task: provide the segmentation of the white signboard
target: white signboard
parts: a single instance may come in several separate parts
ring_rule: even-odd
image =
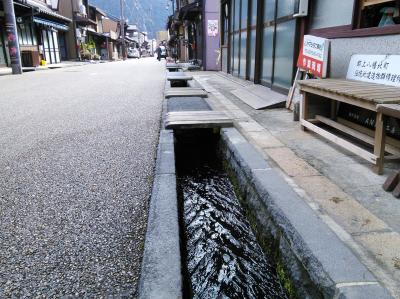
[[[212,37],[216,37],[218,34],[219,28],[218,24],[218,20],[208,20],[207,24],[207,28],[208,36]]]
[[[305,35],[304,38],[302,49],[300,53],[297,65],[300,69],[306,70],[316,76],[322,78],[326,77],[328,58],[329,40],[322,38],[310,35]]]
[[[361,55],[357,54],[352,56],[349,66],[346,79],[368,82],[399,87],[400,87],[400,55]]]

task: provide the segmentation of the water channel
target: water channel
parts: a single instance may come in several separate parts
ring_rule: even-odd
[[[233,186],[224,170],[223,161],[218,154],[219,135],[207,130],[191,131],[177,132],[175,148],[177,168],[178,192],[180,203],[180,209],[183,245],[182,250],[185,265],[183,271],[186,277],[186,296],[193,298],[287,298],[280,284],[270,258],[266,256],[259,245],[236,195]]]

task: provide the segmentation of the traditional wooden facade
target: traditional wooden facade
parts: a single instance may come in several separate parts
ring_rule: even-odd
[[[213,0],[176,0],[176,11],[169,17],[168,24],[169,34],[170,38],[168,43],[173,56],[181,61],[185,61],[192,60],[197,61],[202,65],[204,70],[219,70],[220,67],[217,61],[220,44],[219,37],[219,13],[220,2]],[[209,29],[213,27],[214,30]]]
[[[56,64],[61,62],[61,60],[67,58],[62,54],[66,52],[64,35],[69,29],[71,19],[57,13],[57,8],[58,1],[30,0],[17,0],[14,5],[15,9],[18,37],[20,46],[22,63],[23,67],[36,67],[45,62],[47,64]],[[0,67],[8,66],[9,61],[6,44],[6,40],[2,28],[4,13],[0,2]]]

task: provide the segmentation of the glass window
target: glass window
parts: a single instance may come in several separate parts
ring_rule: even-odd
[[[270,21],[274,20],[275,14],[275,0],[264,0],[264,22]]]
[[[43,39],[44,47],[47,48],[49,47],[47,36],[47,34],[46,30],[42,30]]]
[[[293,0],[278,0],[277,11],[277,18],[278,18],[286,16],[293,15],[294,11],[295,3],[297,1]]]
[[[243,78],[247,77],[246,76],[246,60],[247,62],[246,55],[246,46],[247,32],[241,32],[241,36],[240,53],[240,63],[239,76]]]
[[[233,73],[234,65],[234,37],[233,33],[230,37],[230,72]]]
[[[272,80],[273,56],[273,40],[274,28],[272,27],[266,27],[268,28],[264,28],[263,37],[262,66],[262,72],[261,79],[266,82],[271,84]]]
[[[253,27],[254,26],[257,24],[257,0],[251,0],[251,16],[250,23]]]
[[[235,0],[234,7],[234,31],[238,31],[240,28],[240,0]]]
[[[357,8],[359,12],[357,14],[359,18],[357,24],[359,28],[382,27],[391,26],[395,25],[400,24],[399,11],[400,5],[400,1],[390,0],[382,0],[378,1],[364,0],[360,0]]]
[[[233,70],[233,74],[236,75],[238,75],[239,67],[239,39],[240,35],[239,34],[235,34],[234,36],[234,40],[233,44],[234,52]]]
[[[324,28],[351,24],[353,11],[354,0],[343,0],[339,1],[325,0],[317,0],[319,1],[314,1],[314,5],[311,23],[311,28],[314,29]]]
[[[228,33],[230,32],[230,28],[228,28],[229,24],[228,22],[229,18],[229,7],[227,3],[225,3],[222,8],[223,9],[222,20],[222,25],[221,23],[222,29],[222,35],[221,37],[222,41],[222,45],[227,45],[228,43]]]
[[[250,72],[249,76],[251,80],[254,80],[255,76],[255,60],[256,42],[256,30],[252,30],[250,33],[250,51],[249,56],[250,62],[249,60],[250,66]]]
[[[26,34],[27,40],[27,44],[32,45],[33,45],[32,34],[31,30],[31,26],[30,24],[26,24],[25,27]]]
[[[60,57],[60,52],[59,51],[55,51],[55,57],[56,55],[55,60],[56,63],[60,63],[61,62]]]
[[[241,27],[242,29],[247,28],[248,14],[248,0],[241,0]]]
[[[58,42],[58,32],[54,31],[53,30],[52,35],[53,35],[54,47],[57,51],[59,47]]]
[[[296,19],[291,21],[282,23],[277,25],[276,32],[276,43],[275,56],[274,79],[274,85],[285,88],[290,88],[292,82],[293,72],[293,63],[295,44],[294,46],[296,27]]]
[[[54,50],[51,50],[50,52],[51,58],[51,62],[52,64],[56,62],[55,58],[55,54]]]
[[[18,36],[19,44],[24,44],[21,30],[20,26],[18,24],[17,28],[17,32]]]
[[[49,48],[52,49],[54,48],[53,40],[53,36],[51,31],[49,31],[51,30],[47,31],[48,40]]]
[[[34,27],[34,26],[31,27],[32,37],[32,41],[33,45],[37,45],[38,44],[37,40],[36,31]]]
[[[229,35],[230,41],[230,71],[231,75],[233,73],[234,59],[234,41],[233,26],[234,6],[232,1],[230,8],[230,17],[231,23],[230,21],[230,26],[229,30],[231,34]]]
[[[27,25],[25,24],[21,24],[21,34],[23,39],[23,43],[24,45],[28,45],[29,44],[28,40],[27,29]]]
[[[50,56],[50,51],[47,50],[43,53],[45,53],[45,59],[47,63],[51,63]]]

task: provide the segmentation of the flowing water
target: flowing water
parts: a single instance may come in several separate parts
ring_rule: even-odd
[[[263,252],[257,241],[226,173],[223,169],[221,160],[217,154],[217,137],[212,138],[207,134],[198,132],[194,135],[185,134],[177,137],[176,152],[178,176],[178,186],[181,203],[181,209],[183,232],[183,238],[186,242],[183,250],[186,262],[186,273],[189,286],[188,296],[196,298],[287,298],[276,276],[276,272],[269,259]]]

